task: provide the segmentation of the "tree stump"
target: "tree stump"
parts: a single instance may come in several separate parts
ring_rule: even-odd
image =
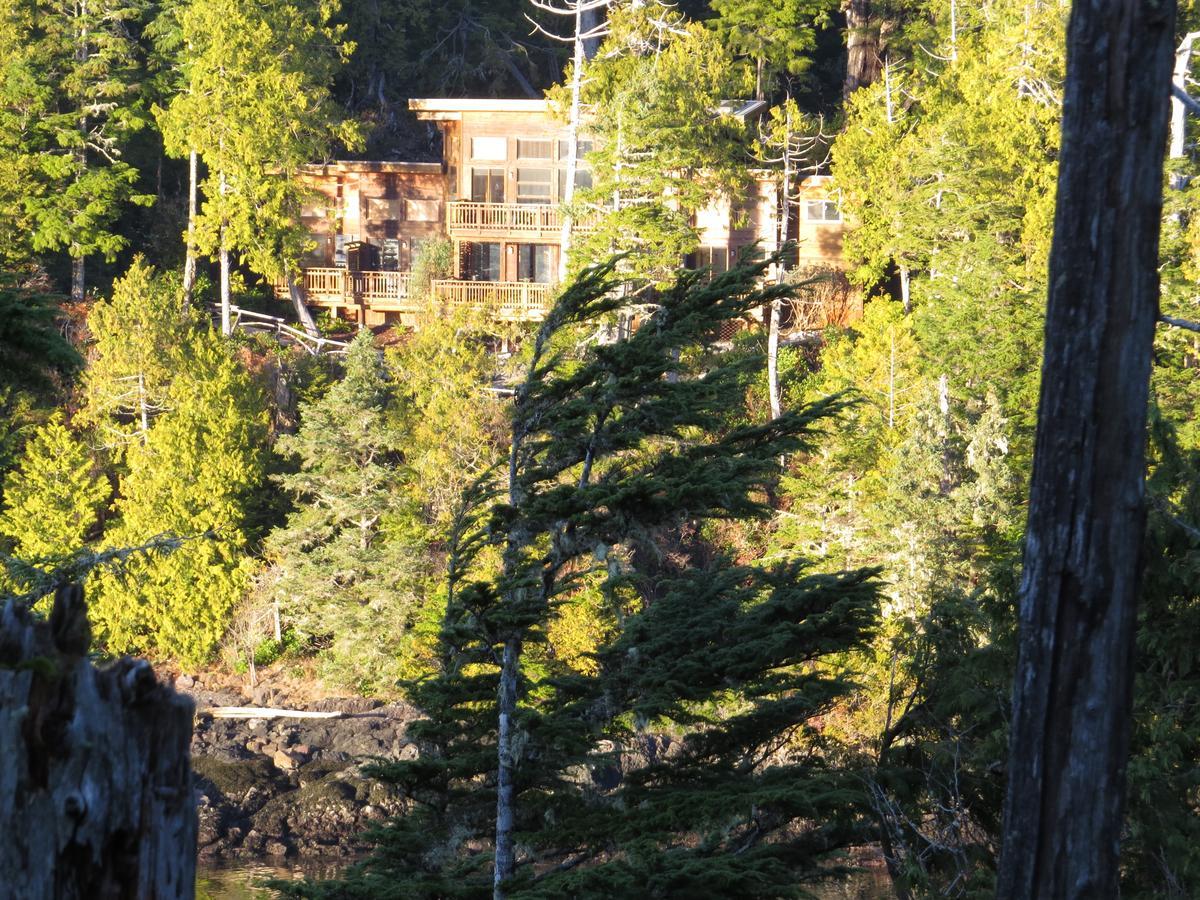
[[[157,681],[148,662],[126,658],[98,669],[87,657],[90,635],[80,586],[60,587],[48,622],[11,599],[0,614],[0,836],[0,899],[39,900],[43,898],[191,898],[194,893],[197,826],[189,754],[193,717],[193,702]]]

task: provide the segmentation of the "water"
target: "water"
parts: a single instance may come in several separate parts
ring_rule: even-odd
[[[287,865],[273,864],[240,863],[236,865],[200,868],[197,880],[197,900],[265,900],[276,896],[274,892],[261,887],[261,882],[268,878],[296,879],[307,876],[332,878],[345,863],[339,860],[327,863],[310,862]],[[866,869],[843,881],[830,883],[812,891],[821,900],[888,900],[894,896],[886,873],[879,869]]]

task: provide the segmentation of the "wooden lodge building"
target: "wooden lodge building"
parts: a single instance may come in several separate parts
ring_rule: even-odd
[[[412,324],[423,300],[410,292],[411,269],[423,242],[447,238],[455,248],[453,277],[432,282],[432,293],[446,304],[484,307],[499,321],[537,321],[549,307],[559,273],[568,140],[567,127],[552,116],[545,100],[417,99],[408,103],[419,119],[437,123],[444,137],[441,163],[345,161],[307,167],[300,176],[323,196],[301,212],[316,247],[304,262],[303,290],[308,303],[372,326],[392,322]],[[725,270],[744,246],[758,242],[767,253],[777,248],[781,207],[775,177],[762,173],[751,196],[716,202],[695,217],[702,245],[686,264]],[[798,267],[841,270],[842,225],[839,202],[827,176],[812,176],[801,183],[802,200],[787,233],[799,243]],[[584,156],[591,147],[585,137],[579,141],[577,186],[591,185]],[[753,114],[761,104],[750,102],[732,114]]]

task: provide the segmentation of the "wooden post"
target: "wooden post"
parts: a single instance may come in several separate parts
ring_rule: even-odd
[[[0,896],[33,900],[83,900],[87,898],[192,898],[194,893],[197,824],[189,758],[194,704],[157,681],[148,662],[126,658],[98,670],[87,658],[90,637],[81,587],[71,585],[59,589],[49,620],[40,619],[11,599],[0,613],[0,825]]]

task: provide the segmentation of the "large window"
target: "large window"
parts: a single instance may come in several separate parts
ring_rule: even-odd
[[[820,200],[807,200],[804,205],[804,218],[808,221],[818,223],[837,223],[842,221],[839,205],[835,199],[824,199]]]
[[[501,281],[501,247],[499,243],[484,242],[464,244],[463,265],[463,272],[466,279],[476,281]]]
[[[504,203],[504,192],[505,170],[501,168],[473,168],[471,174],[471,200],[475,202]]]
[[[554,194],[554,170],[549,168],[523,168],[517,168],[517,202],[547,204],[553,202]]]
[[[553,267],[553,249],[552,245],[536,244],[519,244],[518,249],[518,280],[542,283],[549,283],[553,281],[555,275]]]

